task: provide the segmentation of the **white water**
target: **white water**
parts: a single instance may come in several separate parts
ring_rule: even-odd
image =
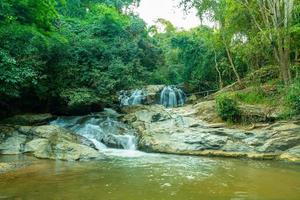
[[[175,87],[176,86],[166,86],[162,91],[160,95],[160,104],[164,105],[166,107],[174,107],[183,106],[185,102],[186,96],[184,92],[180,89]]]
[[[126,91],[121,92],[119,99],[121,103],[121,105],[125,106],[132,105],[137,105],[142,104],[146,97],[146,95],[145,91],[141,90],[136,90],[131,93],[131,94]]]
[[[126,156],[135,156],[139,154],[136,150],[137,148],[137,140],[135,136],[135,132],[131,129],[125,124],[112,117],[107,116],[102,114],[90,114],[92,115],[77,117],[60,117],[49,124],[55,125],[69,129],[91,141],[94,145],[96,149],[106,153],[118,155],[123,157]]]

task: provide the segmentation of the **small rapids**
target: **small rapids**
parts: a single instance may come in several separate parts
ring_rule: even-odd
[[[135,136],[135,132],[127,125],[119,121],[116,116],[107,115],[106,113],[100,113],[96,114],[91,114],[86,116],[64,117],[60,117],[50,123],[50,124],[65,128],[71,130],[80,135],[86,138],[91,141],[98,150],[105,151],[114,151],[119,153],[123,153],[131,151],[136,151],[137,147],[137,139]]]

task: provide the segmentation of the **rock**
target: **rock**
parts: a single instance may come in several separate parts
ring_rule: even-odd
[[[10,170],[12,167],[10,164],[6,163],[0,163],[0,173],[3,172]]]
[[[0,122],[0,124],[5,124],[22,125],[28,126],[39,125],[43,125],[48,123],[56,117],[51,114],[47,113],[45,114],[30,114],[16,115],[12,117],[5,119]]]
[[[297,160],[298,150],[297,146],[300,146],[300,125],[296,122],[280,122],[274,123],[270,126],[266,125],[251,131],[238,128],[227,128],[224,124],[218,123],[213,118],[215,114],[213,101],[199,103],[194,106],[188,105],[180,108],[166,109],[156,105],[144,107],[137,107],[134,109],[128,110],[123,119],[135,128],[139,136],[139,148],[145,151],[150,152],[171,153],[175,154],[196,155],[216,156],[231,157],[246,157],[254,159],[270,159]],[[212,120],[213,124],[206,122]]]
[[[46,125],[42,126],[0,126],[0,154],[14,154],[31,153],[37,157],[40,158],[58,159],[71,161],[89,159],[100,158],[101,154],[97,151],[95,149],[94,145],[84,137],[75,134],[65,129],[61,128],[51,125]]]
[[[24,144],[25,144],[27,139],[25,135],[21,135],[17,133],[14,133],[12,136],[7,138],[4,142],[0,144],[0,150],[1,154],[8,154],[12,155],[15,154],[19,154],[23,152],[24,150]]]
[[[297,132],[290,131],[286,132],[280,132],[270,138],[269,140],[265,141],[263,145],[259,148],[258,147],[258,151],[265,152],[266,152],[285,151],[299,144],[300,144],[300,130],[299,128]]]
[[[27,143],[25,149],[25,153],[31,153],[38,158],[57,159],[69,161],[76,161],[81,160],[94,159],[100,156],[100,153],[94,149],[91,148],[80,144],[73,143],[63,139],[59,140],[55,140],[53,141],[45,139],[36,139]]]
[[[210,100],[212,101],[207,101],[201,102],[197,104],[193,107],[197,112],[197,117],[201,120],[203,120],[207,122],[214,123],[218,123],[222,122],[222,121],[218,114],[216,110],[216,104],[215,100]]]
[[[194,94],[190,96],[187,98],[187,99],[186,103],[191,104],[195,103],[198,99],[196,95]]]
[[[142,89],[145,91],[146,91],[147,96],[146,97],[146,101],[145,103],[149,105],[157,103],[159,100],[159,95],[161,91],[162,91],[165,86],[166,85],[148,85]]]
[[[254,123],[259,122],[270,122],[274,121],[278,118],[279,114],[276,109],[271,108],[261,105],[253,105],[245,104],[241,104],[240,103],[239,108],[241,111],[241,121],[246,122]]]
[[[287,161],[300,163],[300,145],[295,147],[294,147],[285,152],[286,153],[281,154],[280,158],[281,160],[285,160]]]

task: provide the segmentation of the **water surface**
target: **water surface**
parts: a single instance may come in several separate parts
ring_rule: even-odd
[[[26,156],[0,156],[0,162],[11,162],[23,164],[21,168],[8,172],[0,174],[0,199],[57,200],[177,200],[209,200],[228,199],[235,200],[248,199],[271,200],[275,199],[300,200],[300,166],[277,162],[245,160],[225,159],[167,155],[161,154],[148,154],[136,151],[116,150],[111,151],[106,150],[107,159],[97,161],[79,162],[69,162],[45,160],[40,160]]]

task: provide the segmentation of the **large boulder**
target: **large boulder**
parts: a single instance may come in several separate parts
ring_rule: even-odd
[[[84,160],[89,159],[93,159],[99,157],[99,152],[94,149],[84,145],[76,143],[74,143],[64,139],[53,140],[43,139],[36,139],[29,142],[25,145],[25,149],[24,152],[29,153],[31,153],[38,158],[57,159],[71,161]]]
[[[146,93],[147,94],[146,96],[146,100],[145,104],[152,105],[150,104],[154,104],[159,102],[160,93],[163,89],[166,86],[164,85],[148,85],[143,88],[143,89]]]
[[[96,150],[92,143],[83,137],[75,134],[65,129],[50,125],[39,126],[35,127],[27,126],[0,126],[0,154],[14,154],[31,153],[37,157],[41,158],[58,159],[71,161],[80,160],[100,158],[101,154]]]
[[[239,128],[227,127],[223,124],[213,124],[203,120],[203,118],[208,119],[213,122],[212,116],[214,116],[213,111],[210,110],[213,104],[209,103],[201,103],[209,108],[208,112],[213,114],[203,114],[204,118],[200,113],[205,113],[205,110],[199,105],[192,106],[190,105],[179,108],[167,109],[160,106],[137,107],[133,110],[124,110],[128,112],[122,119],[131,124],[137,131],[139,135],[139,148],[146,151],[154,152],[195,155],[221,156],[226,157],[245,157],[259,159],[272,159],[293,160],[298,161],[300,141],[300,125],[296,122],[278,122],[262,128],[255,129],[250,131],[245,129]]]

